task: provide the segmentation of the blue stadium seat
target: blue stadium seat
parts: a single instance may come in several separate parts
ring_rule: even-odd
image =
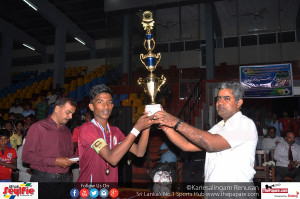
[[[114,94],[113,97],[113,103],[115,106],[119,106],[120,105],[120,101],[117,94]]]
[[[97,78],[97,83],[100,84],[105,84],[106,80],[105,82],[105,77],[103,76],[101,76]]]
[[[84,98],[84,91],[83,86],[78,86],[77,88],[77,92],[76,101],[79,102],[83,100]]]
[[[128,94],[120,94],[119,102],[120,100],[120,102],[124,100],[124,99],[128,99]]]
[[[71,91],[69,93],[69,97],[73,99],[76,99],[76,90]]]
[[[97,79],[95,78],[96,79],[92,79],[91,84],[93,86],[97,85],[98,83],[97,84]]]

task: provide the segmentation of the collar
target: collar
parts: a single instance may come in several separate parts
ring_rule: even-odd
[[[234,120],[236,119],[234,118],[237,118],[241,116],[243,114],[239,111],[237,112],[232,116],[225,122],[224,120],[221,121],[217,124],[220,128],[224,126],[228,123],[230,123]]]
[[[51,116],[50,114],[47,118],[47,120],[50,124],[55,125],[58,129],[57,124],[51,117]],[[61,125],[61,128],[64,128],[65,126],[66,125]]]
[[[8,147],[7,145],[3,150],[1,148],[0,150],[1,152],[4,151],[4,152],[3,155]]]

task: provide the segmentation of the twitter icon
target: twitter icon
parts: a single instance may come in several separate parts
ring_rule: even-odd
[[[89,192],[90,197],[94,198],[98,197],[99,193],[97,189],[96,188],[92,188]]]

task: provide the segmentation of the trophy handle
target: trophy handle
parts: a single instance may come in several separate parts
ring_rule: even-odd
[[[157,90],[158,91],[160,91],[161,86],[165,84],[166,80],[166,76],[165,78],[163,74],[161,77],[161,78],[158,79],[158,83],[159,81],[158,85],[159,83]]]
[[[155,67],[156,69],[156,67],[160,61],[161,59],[161,54],[159,53],[157,53],[155,57],[159,59],[158,60]]]
[[[138,86],[139,84],[142,88],[143,87],[145,93],[147,93],[146,86],[146,85],[143,79],[141,77],[137,80]]]
[[[140,54],[140,60],[144,65],[147,69],[148,69],[148,68],[143,60],[144,58],[145,60],[145,55],[144,54]]]

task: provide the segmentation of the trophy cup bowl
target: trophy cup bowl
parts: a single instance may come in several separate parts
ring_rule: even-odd
[[[157,94],[160,90],[161,86],[166,82],[166,79],[163,74],[160,79],[152,73],[150,73],[147,77],[143,79],[141,78],[138,79],[138,84],[144,88],[144,92],[148,94],[149,95],[151,100],[151,104],[150,105],[146,105],[145,109],[149,116],[150,116],[158,111],[162,110],[161,109],[161,105],[155,103],[155,98]]]

